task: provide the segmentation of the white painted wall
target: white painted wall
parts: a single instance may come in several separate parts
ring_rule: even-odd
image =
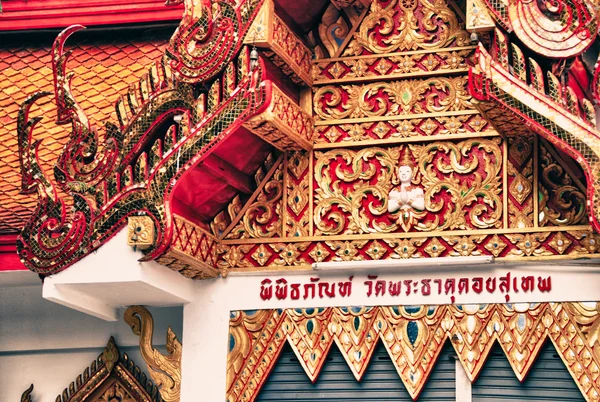
[[[54,402],[57,395],[75,379],[102,351],[110,336],[113,336],[121,351],[127,353],[142,369],[146,366],[140,356],[137,338],[122,319],[123,310],[119,311],[121,319],[115,322],[107,322],[46,300],[42,299],[42,285],[0,287],[0,387],[2,391],[1,402],[19,402],[21,394],[32,382],[35,386],[33,397],[35,402]],[[167,326],[170,325],[182,340],[182,307],[170,307],[168,308],[150,308],[155,320],[154,344],[158,346],[164,346]]]

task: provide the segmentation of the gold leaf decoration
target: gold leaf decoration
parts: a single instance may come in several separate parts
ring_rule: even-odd
[[[445,1],[412,0],[392,0],[386,3],[376,1],[372,2],[370,11],[363,21],[358,31],[344,52],[344,56],[355,56],[366,52],[379,54],[420,49],[436,49],[445,47],[449,45],[462,46],[469,44],[469,35],[461,26],[455,14]]]
[[[388,116],[468,110],[472,109],[467,88],[467,77],[460,76],[458,77],[437,77],[419,80],[407,80],[388,82],[379,82],[362,85],[343,85],[339,86],[327,85],[317,89],[313,97],[315,116],[323,120],[331,119],[364,118]]]
[[[124,314],[124,320],[131,328],[134,334],[139,336],[140,350],[142,356],[147,365],[149,374],[158,387],[163,400],[166,402],[178,402],[180,399],[181,375],[181,366],[182,346],[170,327],[167,330],[167,336],[166,347],[168,354],[164,355],[152,346],[152,342],[154,328],[154,324],[152,316],[148,310],[142,306],[132,306],[127,309]]]

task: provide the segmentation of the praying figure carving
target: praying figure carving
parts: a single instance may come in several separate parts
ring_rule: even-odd
[[[425,196],[422,188],[412,184],[413,172],[413,165],[408,148],[406,148],[403,155],[398,171],[398,177],[400,185],[393,188],[389,193],[388,206],[388,213],[395,213],[399,211],[398,223],[405,231],[409,231],[415,222],[415,218],[420,218],[426,214],[425,209]]]

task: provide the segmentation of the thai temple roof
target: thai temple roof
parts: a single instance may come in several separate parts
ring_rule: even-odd
[[[16,233],[23,227],[36,205],[36,196],[20,194],[21,179],[20,175],[16,126],[19,107],[28,96],[38,91],[53,91],[51,48],[55,33],[43,37],[43,46],[39,46],[39,39],[33,38],[27,42],[17,41],[0,49],[0,70],[3,78],[0,82],[0,197],[0,234]],[[113,35],[89,33],[82,41],[75,38],[71,43],[74,78],[73,83],[74,94],[88,114],[95,127],[103,127],[104,121],[116,121],[114,104],[118,97],[143,75],[151,64],[161,57],[173,27],[165,30],[151,31],[150,36],[146,31],[128,32],[124,36],[115,31]],[[51,95],[37,102],[31,112],[44,117],[35,136],[42,141],[39,151],[41,160],[45,163],[44,168],[50,171],[70,133],[69,128],[55,124],[56,108]]]

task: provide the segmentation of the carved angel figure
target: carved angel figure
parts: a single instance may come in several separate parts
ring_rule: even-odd
[[[389,193],[388,206],[388,213],[395,213],[400,210],[401,213],[398,219],[398,224],[407,232],[413,224],[415,219],[420,217],[424,214],[425,206],[425,201],[424,190],[420,187],[412,184],[413,172],[413,164],[408,149],[406,149],[403,156],[398,172],[398,177],[401,184],[393,188]]]
[[[422,212],[425,208],[425,199],[423,189],[417,186],[412,185],[413,169],[413,164],[407,151],[405,151],[401,165],[398,169],[398,177],[400,181],[400,185],[393,188],[389,194],[388,208],[388,212],[393,213],[399,210],[404,210],[415,209]]]

